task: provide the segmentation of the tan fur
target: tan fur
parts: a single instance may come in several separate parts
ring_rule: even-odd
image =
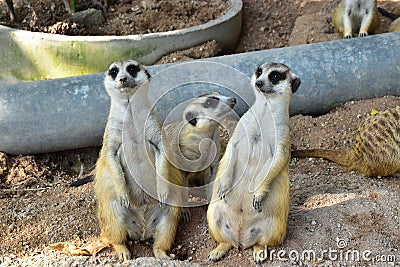
[[[256,98],[255,102],[252,106],[241,118],[229,142],[220,163],[214,184],[212,199],[207,212],[207,218],[211,237],[220,244],[209,255],[209,259],[213,261],[219,260],[228,252],[231,247],[253,248],[255,261],[259,263],[264,260],[262,255],[266,246],[277,246],[282,242],[286,234],[286,227],[290,203],[289,198],[289,178],[288,171],[290,156],[289,109],[292,92],[296,91],[300,83],[300,79],[286,65],[275,63],[266,63],[257,68],[252,78],[252,84]]]
[[[380,17],[377,8],[376,0],[343,0],[337,7],[333,12],[332,21],[337,32],[343,33],[344,38],[351,38],[352,36],[356,36],[363,37],[372,34],[376,31],[380,24]]]
[[[131,60],[120,62],[114,62],[106,73],[104,83],[107,91],[111,97],[111,106],[103,141],[103,146],[96,166],[95,185],[95,192],[98,203],[98,217],[101,229],[101,236],[104,241],[113,245],[119,259],[126,260],[131,258],[131,253],[126,245],[128,238],[136,240],[154,239],[153,251],[156,258],[168,257],[166,253],[173,244],[181,211],[180,207],[172,206],[164,203],[180,204],[181,196],[178,191],[173,193],[169,181],[173,184],[182,185],[183,181],[181,173],[170,165],[166,159],[162,146],[160,125],[155,115],[151,112],[147,94],[150,76],[144,68],[135,61]]]
[[[190,102],[184,110],[182,120],[165,126],[164,130],[166,134],[166,141],[163,146],[170,148],[167,153],[168,159],[180,169],[184,172],[186,183],[188,185],[196,185],[200,186],[209,184],[214,178],[220,157],[219,125],[222,123],[222,119],[227,116],[234,106],[236,102],[235,98],[223,96],[218,93],[213,93],[200,96]],[[217,147],[213,152],[213,145]]]
[[[348,168],[349,170],[358,172],[367,176],[390,176],[400,172],[400,107],[389,109],[367,119],[356,133],[354,145],[351,149],[345,150],[312,149],[308,150],[298,150],[292,152],[292,157],[296,158],[313,157],[318,157],[328,159]]]
[[[390,25],[388,30],[390,31],[388,32],[395,32],[400,31],[400,18],[397,18],[397,19],[393,21]]]

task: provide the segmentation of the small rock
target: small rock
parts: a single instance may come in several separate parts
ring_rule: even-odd
[[[100,26],[105,22],[105,18],[103,13],[99,10],[91,8],[74,14],[71,17],[71,21],[80,25],[83,26],[89,30],[93,29],[97,29]]]
[[[145,0],[141,1],[141,4],[144,9],[150,9],[156,7],[156,1],[154,0]]]

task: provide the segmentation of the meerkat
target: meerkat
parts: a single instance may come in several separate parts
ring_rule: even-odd
[[[298,158],[313,157],[324,158],[337,163],[347,168],[351,171],[355,171],[367,176],[373,177],[378,176],[391,176],[400,172],[400,106],[398,106],[379,113],[369,118],[361,125],[356,134],[354,144],[351,149],[336,150],[322,149],[298,150],[292,152],[292,158]]]
[[[394,14],[389,12],[382,8],[378,7],[378,9],[379,13],[391,19],[392,21],[388,29],[389,32],[395,32],[400,31],[400,15]]]
[[[377,7],[376,0],[343,0],[336,8],[333,13],[332,20],[336,31],[342,33],[345,39],[351,38],[353,36],[364,37],[370,34],[373,34],[380,25],[380,20],[379,13]]]
[[[278,246],[285,238],[290,203],[289,194],[289,177],[288,172],[290,156],[289,107],[292,95],[298,88],[300,84],[300,79],[287,65],[269,62],[258,67],[254,73],[251,82],[255,97],[255,102],[247,112],[241,117],[229,142],[219,165],[213,187],[212,199],[207,210],[207,214],[210,236],[220,244],[208,254],[208,259],[212,261],[220,260],[232,247],[253,248],[253,256],[256,263],[262,262],[265,258],[265,246]]]
[[[144,67],[133,60],[112,63],[105,75],[104,82],[105,87],[111,98],[111,106],[103,140],[103,145],[96,165],[95,184],[95,193],[98,204],[98,217],[101,230],[101,237],[104,242],[113,246],[119,259],[126,260],[131,258],[131,253],[126,245],[128,239],[139,240],[154,239],[153,250],[155,258],[168,258],[166,253],[173,244],[181,211],[178,203],[181,194],[171,191],[171,184],[182,185],[183,181],[180,171],[168,164],[162,145],[161,137],[162,133],[160,123],[152,111],[151,106],[147,97],[150,75]],[[171,205],[167,203],[177,203],[177,205]]]
[[[184,172],[186,186],[191,185],[202,186],[211,183],[215,175],[220,158],[220,146],[219,127],[222,121],[233,109],[236,103],[236,98],[224,96],[218,93],[214,92],[215,93],[202,95],[191,101],[186,107],[183,112],[182,120],[163,126],[166,133],[166,141],[169,145],[171,151],[167,155],[169,160]],[[215,145],[216,150],[212,151],[212,145]]]

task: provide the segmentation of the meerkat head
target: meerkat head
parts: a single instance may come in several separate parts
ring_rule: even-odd
[[[128,97],[132,96],[139,87],[141,85],[150,79],[150,75],[146,69],[140,64],[134,60],[124,60],[126,61],[115,62],[111,64],[105,74],[104,84],[107,91],[111,97]]]
[[[259,66],[255,71],[252,77],[252,85],[255,91],[258,91],[265,95],[268,94],[273,94],[292,93],[296,92],[301,82],[299,77],[287,66],[283,64],[279,63],[268,62]]]
[[[184,119],[190,124],[195,127],[208,127],[212,124],[216,124],[229,113],[231,112],[236,103],[236,99],[232,97],[223,96],[216,92],[215,93],[202,95],[198,97],[188,104],[184,111],[183,115]]]

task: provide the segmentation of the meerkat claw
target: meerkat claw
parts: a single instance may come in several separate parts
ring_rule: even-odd
[[[158,196],[159,204],[161,208],[162,206],[166,205],[168,197],[168,194],[166,193],[159,193]]]
[[[131,206],[130,203],[129,197],[126,194],[125,196],[121,196],[119,197],[119,201],[121,205],[122,206],[128,208]]]
[[[191,221],[191,213],[189,209],[188,208],[184,208],[181,214],[180,220],[184,222],[185,223],[190,223]]]
[[[262,211],[261,209],[263,198],[263,196],[261,195],[254,195],[253,198],[253,207],[254,207],[256,211],[260,212]]]
[[[221,200],[225,199],[226,190],[226,186],[224,186],[220,185],[217,192],[218,196]]]

